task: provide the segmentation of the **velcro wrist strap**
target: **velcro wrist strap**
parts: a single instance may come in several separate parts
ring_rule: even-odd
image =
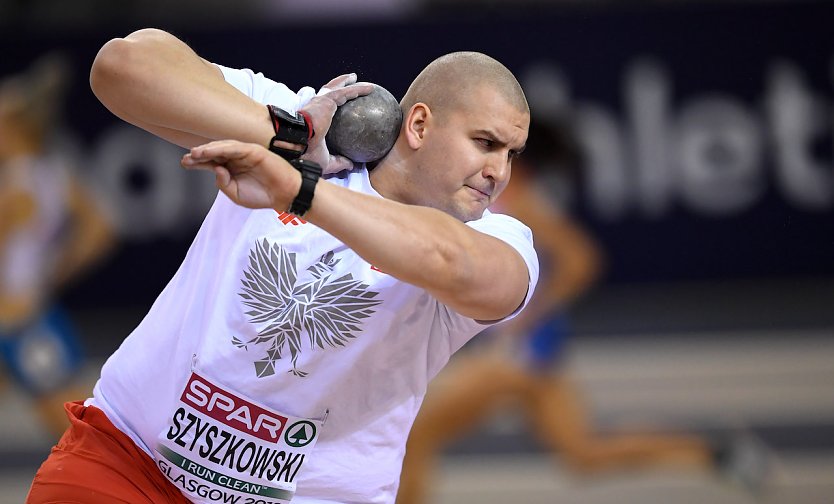
[[[309,113],[303,110],[299,110],[298,115],[302,117],[306,123],[308,130],[308,136],[307,141],[315,137],[315,132],[313,123],[311,117]]]
[[[288,161],[298,158],[306,152],[308,140],[311,136],[312,129],[308,126],[308,118],[301,114],[291,115],[287,112],[273,105],[266,105],[272,121],[275,134],[270,141],[268,146],[269,150],[279,155]],[[279,141],[300,145],[303,149],[298,151],[280,147],[275,144]]]
[[[290,164],[301,173],[302,180],[299,192],[291,204],[288,211],[293,214],[302,217],[311,207],[316,185],[322,174],[322,169],[317,163],[300,159],[290,160]]]

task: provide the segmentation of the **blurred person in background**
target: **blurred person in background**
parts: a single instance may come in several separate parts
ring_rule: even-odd
[[[498,411],[519,410],[543,446],[562,457],[570,471],[580,474],[597,474],[605,471],[674,464],[699,469],[718,468],[752,489],[757,489],[766,473],[761,446],[753,439],[711,440],[697,434],[624,432],[608,435],[598,432],[574,378],[570,376],[565,353],[571,330],[567,319],[571,305],[594,286],[603,268],[603,254],[591,235],[557,203],[556,198],[546,193],[548,175],[556,175],[558,180],[570,180],[581,167],[581,154],[567,119],[539,120],[532,117],[526,149],[514,163],[511,183],[491,208],[525,222],[532,230],[541,265],[540,284],[527,309],[514,319],[491,328],[489,332],[469,343],[432,382],[409,436],[397,504],[417,504],[430,502],[434,468],[441,451],[451,442],[475,431],[479,424]]]
[[[69,318],[56,304],[56,297],[60,289],[83,273],[112,247],[112,228],[79,177],[74,173],[70,157],[56,141],[56,127],[59,123],[69,76],[68,63],[58,54],[49,54],[35,61],[27,71],[0,81],[0,349],[7,372],[31,398],[37,414],[47,429],[57,438],[68,425],[63,409],[63,402],[87,393],[77,376],[84,359],[81,345]]]

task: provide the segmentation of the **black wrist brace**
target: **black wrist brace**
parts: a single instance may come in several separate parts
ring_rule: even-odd
[[[288,162],[301,173],[302,180],[299,192],[291,204],[288,211],[293,214],[302,217],[311,207],[315,189],[317,183],[322,174],[322,169],[317,163],[299,159],[295,159]]]
[[[309,116],[303,113],[299,113],[294,116],[283,110],[273,105],[266,105],[272,121],[275,134],[270,141],[268,149],[289,161],[298,158],[306,152],[308,145],[308,141],[314,134],[311,122]],[[303,146],[302,150],[297,151],[279,147],[275,145],[278,140]]]

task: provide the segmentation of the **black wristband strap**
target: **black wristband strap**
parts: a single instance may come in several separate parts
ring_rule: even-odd
[[[302,181],[298,194],[292,202],[288,211],[293,214],[302,217],[311,207],[316,185],[322,174],[322,169],[317,163],[300,159],[290,160],[290,164],[300,172],[302,177]]]
[[[306,152],[308,144],[308,140],[311,136],[312,129],[308,122],[308,116],[301,114],[291,115],[287,112],[273,105],[266,105],[272,121],[275,134],[270,141],[268,146],[269,150],[279,155],[288,161],[298,158]],[[301,145],[303,148],[297,151],[280,147],[275,144],[280,141]]]

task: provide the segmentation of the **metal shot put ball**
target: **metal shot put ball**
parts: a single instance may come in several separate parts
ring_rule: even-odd
[[[332,153],[344,156],[355,162],[366,163],[381,159],[393,146],[399,134],[402,121],[402,112],[398,102],[391,93],[381,86],[375,85],[375,89],[369,94],[350,100],[336,110],[329,130],[325,138],[328,148]]]

